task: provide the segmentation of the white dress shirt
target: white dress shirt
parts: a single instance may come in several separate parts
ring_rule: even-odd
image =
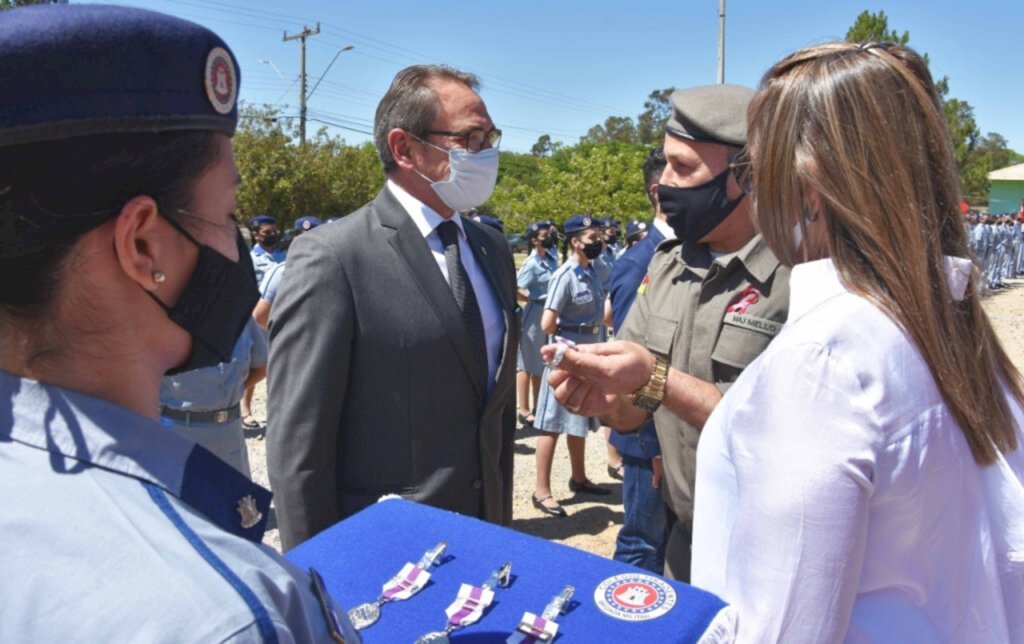
[[[790,315],[786,327],[729,390],[704,427],[697,455],[692,584],[718,594],[738,610],[739,641],[832,642],[1023,642],[1024,635],[1024,411],[1010,398],[1020,447],[991,466],[979,468],[958,425],[940,395],[930,371],[908,336],[876,306],[844,288],[830,259],[796,266],[792,273]],[[947,275],[954,297],[963,298],[970,262],[947,257]]]
[[[505,330],[504,319],[500,303],[482,268],[470,247],[463,226],[462,217],[456,214],[450,219],[457,224],[459,231],[459,244],[461,259],[473,287],[481,314],[486,340],[488,374],[487,393],[493,389],[497,372]],[[421,202],[395,183],[389,179],[386,185],[416,225],[424,237],[445,280],[450,284],[443,243],[436,231],[437,226],[447,220],[431,208]]]

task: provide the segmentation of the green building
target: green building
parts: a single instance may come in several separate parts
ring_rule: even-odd
[[[1017,213],[1021,211],[1024,198],[1024,163],[989,172],[987,177],[991,183],[989,198],[988,212],[992,214],[1009,213]]]

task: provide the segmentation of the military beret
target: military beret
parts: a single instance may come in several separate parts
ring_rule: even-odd
[[[755,93],[753,89],[736,85],[718,84],[677,90],[671,94],[672,114],[666,125],[666,132],[684,139],[740,146],[747,145],[747,109]]]
[[[276,225],[277,221],[274,217],[264,214],[260,214],[249,219],[248,224],[248,229],[257,229],[260,225],[269,224]]]
[[[525,232],[526,237],[533,237],[537,235],[541,230],[550,228],[552,224],[547,221],[538,221],[530,224],[526,227]]]
[[[498,219],[485,215],[475,215],[471,218],[477,222],[492,227],[504,235],[504,227],[502,222]]]
[[[304,216],[295,220],[294,225],[294,230],[297,235],[310,230],[316,227],[323,224],[322,220],[313,216]]]
[[[627,241],[636,236],[646,231],[649,227],[647,223],[635,219],[628,222],[626,230],[626,237]]]
[[[0,146],[64,139],[94,134],[145,133],[192,130],[213,130],[231,136],[236,128],[239,75],[237,61],[223,40],[206,28],[186,20],[151,11],[121,6],[79,4],[63,5],[27,6],[0,13],[0,136]]]
[[[581,214],[570,217],[563,226],[563,229],[566,234],[571,234],[579,232],[589,228],[600,226],[600,220],[591,217],[585,214]]]

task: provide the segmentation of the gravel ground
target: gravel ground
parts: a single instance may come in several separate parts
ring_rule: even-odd
[[[570,475],[569,459],[564,440],[559,442],[552,471],[552,479],[555,495],[571,516],[564,518],[550,517],[533,508],[530,498],[534,488],[535,464],[534,453],[537,431],[519,428],[515,445],[515,496],[512,528],[522,532],[562,543],[609,558],[614,550],[614,543],[623,515],[621,483],[607,476],[607,451],[602,434],[592,434],[587,441],[586,457],[588,478],[609,488],[613,493],[606,497],[573,497],[567,486]],[[1010,280],[1008,288],[996,291],[984,300],[984,305],[1010,358],[1020,369],[1024,370],[1024,280]],[[267,487],[265,429],[247,431],[247,446],[254,480]],[[257,386],[252,410],[261,422],[266,419],[266,391],[264,382]],[[280,541],[275,521],[272,516],[264,541],[280,550]]]

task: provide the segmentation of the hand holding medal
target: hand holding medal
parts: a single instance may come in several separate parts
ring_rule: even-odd
[[[381,594],[375,602],[362,604],[351,609],[348,613],[349,618],[355,628],[360,630],[372,625],[380,618],[380,608],[384,603],[408,599],[419,591],[425,586],[431,575],[427,570],[439,560],[447,548],[447,542],[441,541],[432,549],[426,552],[417,564],[408,563],[393,577],[383,586]]]
[[[432,632],[422,636],[416,640],[416,644],[441,644],[449,642],[449,636],[453,631],[472,624],[479,620],[488,606],[492,603],[494,595],[493,588],[498,587],[508,587],[511,567],[511,563],[507,562],[500,568],[492,573],[491,577],[479,587],[463,583],[456,598],[446,610],[448,622],[444,630]]]

